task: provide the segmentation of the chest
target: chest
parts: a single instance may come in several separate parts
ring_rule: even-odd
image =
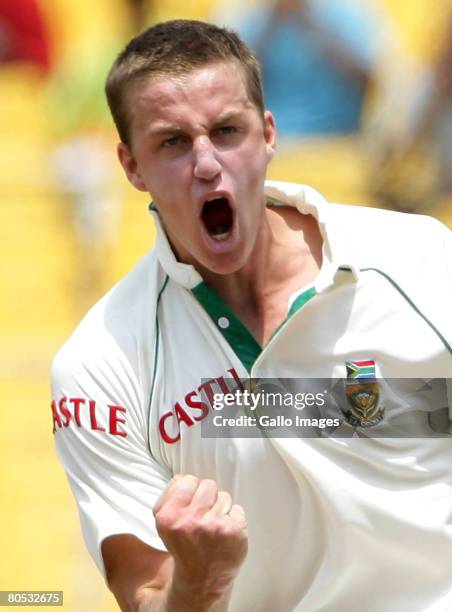
[[[154,453],[171,469],[177,471],[181,468],[205,470],[218,458],[218,452],[225,453],[224,445],[234,448],[238,441],[215,439],[205,440],[201,446],[203,424],[215,414],[215,399],[235,389],[247,378],[346,378],[346,362],[373,361],[377,377],[421,378],[451,377],[452,359],[435,330],[383,279],[374,276],[359,287],[344,281],[319,296],[313,290],[298,297],[292,305],[292,313],[262,350],[251,336],[242,330],[237,335],[227,334],[235,325],[226,312],[216,311],[214,316],[190,294],[169,295],[159,315],[159,335],[154,366],[154,377],[149,405],[150,443]],[[229,321],[231,326],[224,330],[225,321]]]

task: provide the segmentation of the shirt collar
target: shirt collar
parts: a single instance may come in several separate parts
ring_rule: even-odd
[[[323,240],[322,255],[322,266],[314,285],[317,293],[322,292],[334,283],[335,276],[339,268],[346,268],[351,271],[353,280],[357,282],[359,278],[359,268],[356,255],[353,248],[353,241],[347,230],[337,222],[337,217],[333,218],[333,210],[335,205],[330,203],[318,192],[310,186],[276,181],[266,181],[266,194],[270,204],[294,206],[301,214],[312,214],[319,224],[319,229]]]
[[[334,283],[334,278],[338,269],[344,267],[350,269],[356,283],[359,276],[358,268],[355,263],[356,259],[354,255],[351,238],[343,227],[339,227],[331,218],[331,209],[334,205],[328,203],[323,196],[310,186],[276,181],[267,181],[265,190],[267,199],[271,205],[287,205],[296,207],[302,214],[312,214],[317,220],[323,240],[323,260],[320,272],[314,284],[316,291],[321,292]],[[187,289],[192,289],[204,280],[192,265],[182,263],[177,261],[168,240],[155,205],[151,204],[149,209],[155,223],[157,236],[155,249],[160,263],[170,278]]]
[[[202,277],[192,265],[179,262],[176,258],[167,237],[164,229],[157,209],[153,202],[148,209],[153,217],[156,228],[156,243],[155,248],[160,264],[169,277],[178,284],[188,289],[192,289],[203,281]]]

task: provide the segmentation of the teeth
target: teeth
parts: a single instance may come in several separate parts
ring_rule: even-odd
[[[212,236],[215,240],[219,241],[223,241],[227,239],[229,237],[230,233],[231,232],[226,232],[224,233],[219,234],[215,234]]]
[[[214,229],[212,236],[215,240],[220,241],[226,240],[229,236],[230,234],[230,230],[228,230],[225,226],[221,225],[217,225]]]
[[[214,195],[210,197],[206,200],[206,202],[210,202],[218,199],[222,199],[222,196],[216,195]]]

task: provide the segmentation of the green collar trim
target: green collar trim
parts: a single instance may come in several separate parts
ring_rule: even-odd
[[[317,294],[315,287],[311,287],[299,295],[297,297],[293,302],[291,306],[286,320],[288,319],[299,310],[311,299]]]
[[[201,282],[191,291],[195,297],[204,308],[217,328],[221,333],[246,368],[249,373],[255,362],[263,350],[249,330],[221,299],[218,295],[203,282]],[[316,295],[315,287],[311,287],[298,296],[293,302],[286,318],[281,324],[272,336],[272,339],[290,318],[294,314],[306,304],[310,299]]]
[[[313,286],[297,296],[297,298],[293,302],[285,319],[278,327],[272,335],[270,339],[271,341],[294,314],[299,310],[312,298],[317,294],[316,290]]]
[[[452,355],[452,347],[438,329],[420,309],[410,298],[394,279],[380,269],[370,267],[361,269],[361,272],[365,272],[372,271],[377,273],[384,277],[400,294],[407,302],[411,307],[425,322],[432,330],[440,340],[445,347],[448,352]]]
[[[240,320],[219,297],[216,293],[203,282],[200,282],[192,291],[197,300],[201,303],[217,328],[222,334],[248,371],[249,373],[254,363],[262,351],[262,347],[258,343],[254,337]]]

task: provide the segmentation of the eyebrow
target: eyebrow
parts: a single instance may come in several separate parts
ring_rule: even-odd
[[[165,124],[151,128],[150,128],[148,132],[148,136],[155,138],[169,136],[175,136],[185,134],[185,130],[176,125],[169,124]],[[229,122],[238,120],[241,113],[240,111],[229,111],[219,116],[215,121],[211,129],[215,129],[219,126]]]
[[[159,126],[154,128],[150,128],[148,132],[148,136],[153,137],[159,137],[177,135],[181,134],[185,131],[177,126],[167,125]]]
[[[230,112],[226,112],[218,118],[215,122],[214,127],[216,127],[219,125],[230,122],[231,121],[235,121],[239,119],[240,117],[241,112],[239,111],[228,111]]]

